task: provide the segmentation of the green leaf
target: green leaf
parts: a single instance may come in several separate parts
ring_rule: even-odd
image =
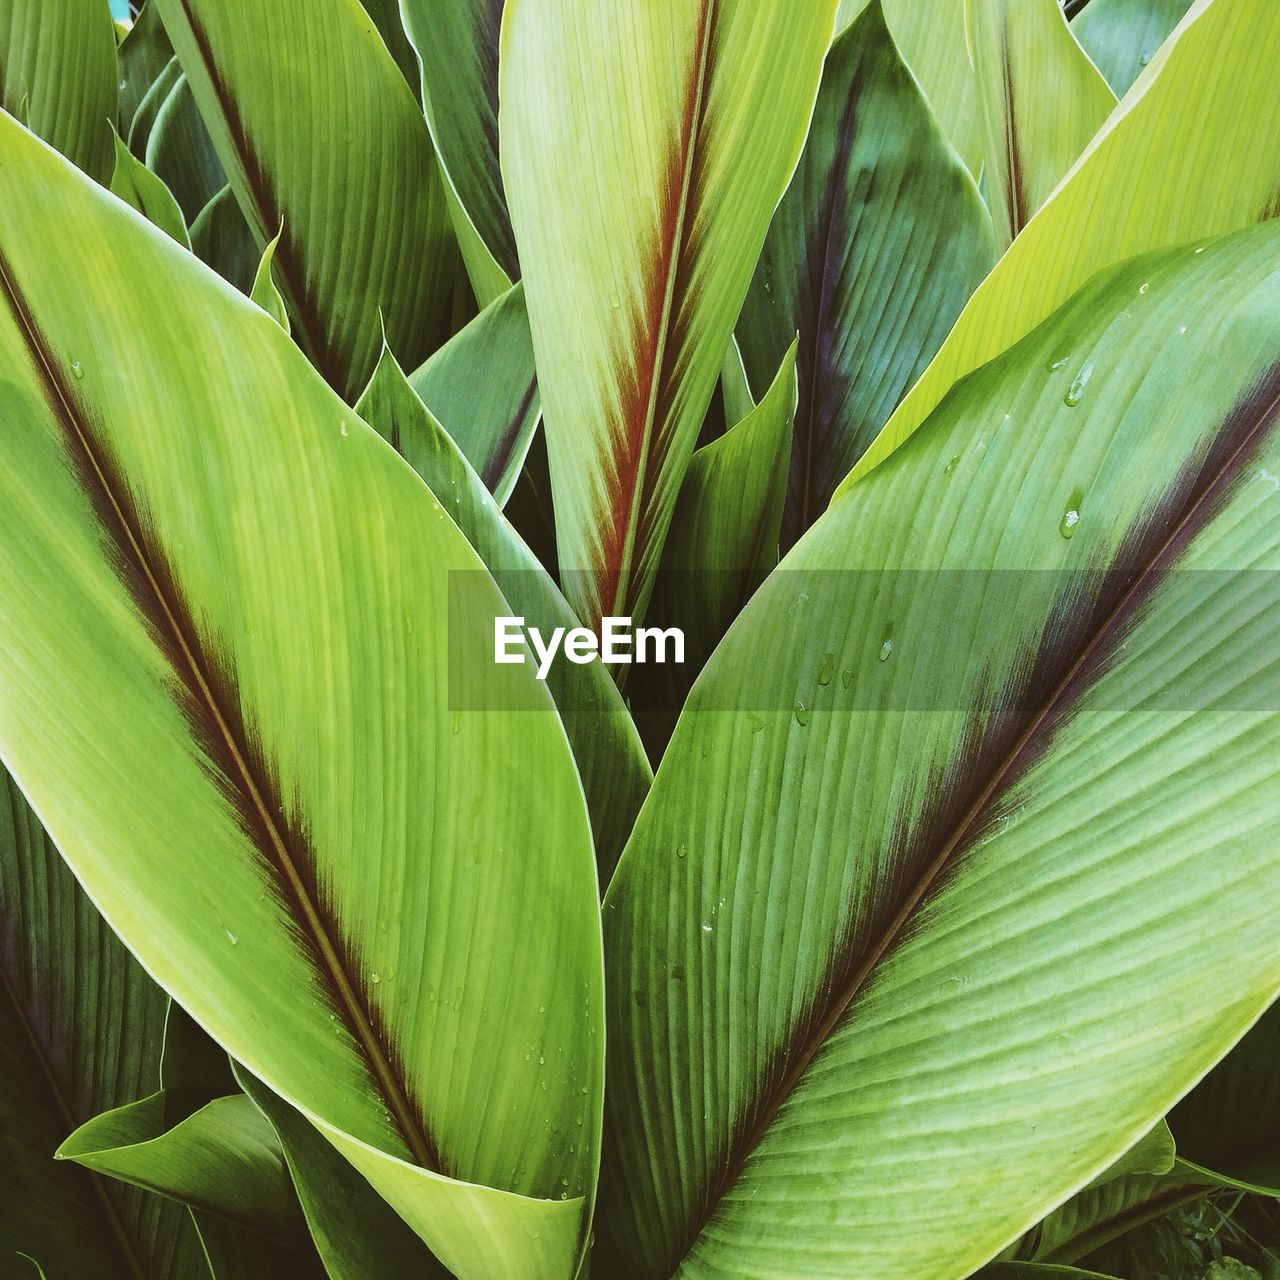
[[[115,168],[110,181],[110,190],[186,248],[190,248],[190,239],[182,212],[165,183],[133,155],[117,134],[113,133],[115,152]]]
[[[227,177],[215,152],[209,132],[200,115],[188,78],[180,75],[160,106],[147,137],[146,158],[147,165],[163,178],[174,193],[186,216],[194,219],[227,184]]]
[[[783,531],[783,547],[790,547],[825,509],[835,489],[935,353],[957,315],[996,257],[991,220],[971,178],[941,135],[914,79],[898,57],[878,3],[873,3],[838,39],[828,56],[812,128],[796,177],[776,214],[736,331],[751,384],[763,388],[799,331],[800,396]]]
[[[449,1275],[392,1209],[382,1201],[309,1122],[248,1073],[237,1071],[239,1083],[273,1127],[284,1153],[310,1232],[331,1280],[422,1280]]]
[[[983,129],[972,67],[966,46],[965,23],[965,0],[883,0],[884,14],[898,49],[929,101],[943,131],[975,177],[983,164]],[[842,0],[836,27],[841,32],[868,7],[868,0]]]
[[[965,0],[967,36],[972,53],[986,143],[984,172],[1003,249],[1018,235],[1067,173],[1116,105],[1116,96],[1072,35],[1058,0]]]
[[[417,55],[404,28],[399,0],[362,0],[363,7],[376,25],[392,57],[415,96],[420,98],[420,75]]]
[[[803,146],[833,25],[835,0],[792,7],[761,0],[602,6],[591,0],[509,0],[505,14],[501,69],[503,173],[520,251],[542,395],[555,503],[560,563],[569,599],[584,622],[643,612],[680,487],[773,211],[786,188]]]
[[[173,58],[173,51],[160,19],[158,9],[149,0],[144,5],[117,49],[118,75],[118,126],[120,135],[128,139],[134,118],[145,96]]]
[[[491,304],[410,376],[408,381],[479,474],[500,507],[505,504],[525,462],[541,413],[532,343],[522,285],[518,285]]]
[[[176,84],[182,77],[182,71],[176,57],[171,57],[167,63],[145,92],[132,117],[126,137],[132,153],[140,159],[145,159],[148,141],[158,115]]]
[[[1072,20],[1072,29],[1083,48],[1117,94],[1125,94],[1141,72],[1150,62],[1160,46],[1183,18],[1191,6],[1192,0],[1090,0],[1089,4]]]
[[[1175,1166],[1175,1144],[1169,1127],[1165,1119],[1161,1118],[1144,1137],[1094,1180],[1085,1190],[1089,1191],[1116,1179],[1138,1174],[1166,1176]]]
[[[0,0],[0,105],[101,183],[107,183],[113,167],[110,125],[116,120],[116,39],[108,5],[97,0]]]
[[[172,1204],[52,1159],[57,1146],[75,1125],[157,1086],[166,999],[110,931],[77,885],[9,775],[0,769],[0,1125],[4,1151],[0,1179],[0,1266],[18,1252],[37,1260],[48,1280],[134,1280],[141,1273],[156,1280],[189,1280],[200,1273],[199,1245],[183,1210]]]
[[[452,285],[452,246],[441,182],[422,114],[377,31],[357,0],[167,0],[155,0],[259,250],[284,226],[274,265],[299,344],[334,389],[352,400],[369,380],[381,348],[382,324],[394,349],[415,366],[439,343]]]
[[[64,1141],[56,1154],[98,1172],[217,1214],[233,1222],[282,1241],[306,1238],[293,1187],[274,1129],[250,1099],[243,1094],[218,1098],[192,1110],[179,1092],[160,1091],[134,1103],[100,1114],[81,1126]]]
[[[496,268],[507,285],[520,277],[515,239],[504,195],[499,160],[498,82],[499,76],[499,34],[504,4],[486,0],[404,0],[402,8],[406,29],[420,59],[422,99],[441,165],[456,198],[455,219],[464,254],[479,255],[471,278],[483,282]]]
[[[323,384],[275,322],[13,123],[0,119],[0,432],[0,578],[0,753],[39,807],[70,866],[151,973],[233,1057],[308,1116],[460,1277],[564,1277],[579,1249],[583,1200],[594,1182],[601,1087],[600,927],[587,816],[573,760],[550,698],[524,669],[494,669],[481,653],[452,660],[446,645],[451,574],[469,575],[477,608],[503,609],[479,559],[416,475]],[[531,711],[451,714],[450,677],[480,702],[517,687]],[[47,236],[50,208],[75,235]]]
[[[261,257],[250,291],[250,298],[276,321],[286,333],[290,333],[290,322],[284,301],[275,283],[273,275],[273,263],[275,252],[280,240],[282,229],[267,245]]]
[[[721,370],[721,388],[726,422],[730,425],[736,425],[745,419],[755,408],[757,403],[750,386],[739,344],[736,338],[731,338]]]
[[[1271,0],[1198,0],[1177,33],[1163,47],[1058,190],[974,294],[938,354],[838,491],[875,467],[915,431],[956,382],[1021,339],[1098,271],[1140,252],[1177,245],[1250,226],[1275,214],[1280,191],[1280,153],[1271,124],[1280,117],[1280,78],[1257,71],[1280,61],[1280,29]],[[1236,86],[1232,94],[1215,91],[1224,82]]]
[[[386,351],[356,409],[426,481],[484,563],[507,603],[506,616],[521,616],[548,636],[556,626],[569,630],[581,624],[555,584],[502,513],[463,453],[417,394],[390,352]],[[591,818],[601,885],[607,883],[653,778],[634,724],[609,671],[598,662],[581,665],[560,661],[551,667],[546,683],[559,712],[580,773]],[[492,631],[481,638],[486,647],[492,643]]]
[[[1280,1073],[1275,1069],[1280,1049],[1280,1004],[1268,1010],[1234,1050],[1171,1113],[1170,1122],[1182,1156],[1218,1184],[1280,1197]]]
[[[979,1280],[1117,1280],[1117,1278],[1068,1266],[1031,1262],[1003,1262],[993,1264],[978,1273]]]
[[[1280,472],[1280,224],[1145,258],[1103,274],[1020,344],[966,380],[910,442],[830,509],[750,601],[694,688],[605,901],[610,1080],[598,1255],[624,1276],[962,1278],[1115,1161],[1229,1048],[1273,997],[1280,945],[1270,908],[1280,884],[1275,795],[1280,746],[1273,622],[1280,598],[1280,509],[1271,477]],[[1213,948],[1186,948],[1186,937],[1213,933]]]
[[[694,452],[677,504],[655,590],[651,613],[665,627],[679,627],[685,638],[684,661],[637,669],[629,687],[633,705],[646,708],[641,720],[651,758],[659,758],[692,683],[737,614],[779,560],[779,538],[797,397],[796,344],[794,340],[761,404],[721,436]]]
[[[191,225],[191,236],[193,252],[225,279],[246,295],[252,290],[265,248],[260,254],[251,231],[229,186],[213,198]]]

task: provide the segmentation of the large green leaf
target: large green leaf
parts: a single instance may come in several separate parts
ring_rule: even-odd
[[[1124,94],[1190,8],[1192,0],[1093,0],[1072,20],[1072,28],[1080,43],[1116,93]]]
[[[877,1],[836,42],[827,59],[813,125],[795,178],[774,219],[736,331],[746,368],[756,390],[764,388],[799,331],[800,394],[783,533],[786,548],[824,511],[833,492],[939,347],[946,332],[995,257],[991,220],[971,178],[942,137],[916,82],[899,59]]]
[[[522,285],[517,285],[487,307],[408,378],[415,391],[444,427],[501,506],[505,504],[523,466],[541,414],[532,343]]]
[[[507,616],[519,616],[548,636],[557,626],[569,631],[580,624],[563,595],[501,511],[482,480],[440,422],[418,396],[389,351],[384,353],[374,377],[355,408],[426,481],[482,560],[508,604]],[[653,778],[635,726],[612,677],[600,662],[581,665],[563,661],[553,664],[546,680],[562,720],[581,776],[591,819],[601,884],[607,884]],[[471,586],[459,578],[459,589],[469,591]],[[481,640],[488,648],[492,637],[486,634]]]
[[[250,293],[265,250],[260,251],[231,190],[229,186],[213,198],[191,225],[191,238],[193,250],[200,258],[243,293]]]
[[[523,268],[550,454],[560,561],[567,595],[584,621],[643,612],[677,496],[773,211],[791,176],[803,146],[834,21],[835,0],[786,7],[767,0],[658,0],[649,4],[601,5],[592,0],[510,0],[506,10],[501,68],[503,169]]]
[[[929,101],[947,138],[976,177],[983,163],[983,130],[974,77],[965,39],[965,0],[883,0],[883,10],[896,45]],[[841,0],[837,28],[842,31],[868,7],[869,0]]]
[[[1197,0],[1176,34],[1165,44],[1061,186],[973,296],[940,351],[841,488],[880,463],[922,423],[954,383],[1025,335],[1098,271],[1134,254],[1238,229],[1276,215],[1280,188],[1280,79],[1269,70],[1280,61],[1280,30],[1272,0]]]
[[[1003,248],[1017,236],[1072,166],[1116,104],[1115,95],[1071,34],[1058,0],[965,0],[967,34],[972,54],[986,142],[984,174]]]
[[[499,161],[499,39],[504,0],[402,0],[404,23],[420,59],[423,104],[441,164],[457,199],[456,211],[461,222],[458,234],[466,256],[469,245],[468,229],[475,238],[475,250],[489,262],[470,265],[474,283],[483,282],[496,268],[509,283],[520,275],[515,239],[505,199]]]
[[[1274,648],[1280,569],[1280,225],[1136,260],[1099,278],[1015,348],[965,381],[907,446],[836,502],[752,599],[695,686],[605,901],[610,1027],[608,1135],[599,1220],[605,1256],[626,1276],[959,1280],[1104,1170],[1222,1055],[1275,995],[1280,956],[1271,903],[1279,889],[1280,662]],[[1187,948],[1186,937],[1213,930],[1213,948]]]
[[[116,39],[108,4],[103,0],[0,0],[0,104],[97,180],[105,184],[112,173],[113,159],[110,125],[116,120]]]
[[[12,780],[0,770],[0,1151],[0,1272],[8,1276],[17,1252],[37,1260],[48,1280],[187,1280],[200,1274],[200,1245],[180,1207],[54,1160],[54,1151],[74,1126],[102,1110],[121,1104],[157,1086],[167,999],[120,944],[76,884]]]
[[[407,364],[416,365],[438,344],[452,285],[452,245],[440,178],[422,114],[375,27],[357,0],[156,0],[217,152],[260,249],[284,227],[275,262],[298,342],[336,391],[351,400],[365,386],[379,355],[383,322],[390,345]]]
[[[475,608],[503,609],[474,552],[416,475],[321,382],[275,322],[10,120],[0,117],[0,418],[4,423],[0,491],[0,753],[41,812],[68,863],[150,972],[230,1054],[305,1113],[461,1276],[563,1277],[579,1248],[582,1202],[594,1180],[600,1095],[600,930],[587,815],[569,749],[549,696],[523,668],[492,668],[487,654],[448,654],[449,577],[468,574]],[[450,684],[483,701],[501,674],[530,710],[450,714]]]

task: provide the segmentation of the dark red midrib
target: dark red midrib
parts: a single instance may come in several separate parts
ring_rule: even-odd
[[[1016,237],[1029,219],[1029,214],[1020,143],[1017,130],[1015,93],[1007,37],[1007,33],[1002,42],[1001,51],[1006,117],[1006,212],[1009,220],[1011,239]]]
[[[347,393],[345,379],[334,366],[334,354],[325,333],[322,319],[311,307],[301,268],[294,255],[292,239],[269,181],[261,170],[235,101],[223,81],[206,32],[193,13],[189,0],[178,0],[238,157],[249,197],[257,213],[260,233],[268,240],[280,233],[273,255],[273,271],[277,272],[297,328],[301,346],[330,387],[344,397]]]
[[[688,213],[706,112],[712,41],[718,0],[701,0],[698,25],[699,63],[689,83],[677,152],[668,171],[677,198],[670,202],[659,230],[658,265],[647,297],[650,341],[642,361],[637,393],[622,406],[628,420],[627,446],[616,480],[617,497],[602,549],[603,580],[610,599],[605,612],[626,612],[634,595],[635,566],[632,562],[656,476],[647,463],[660,408],[658,398],[670,379],[672,351],[671,335],[678,313],[684,271]]]
[[[1228,450],[1203,484],[1196,483],[1164,536],[1141,564],[1131,567],[1132,581],[1084,639],[1075,658],[1058,679],[967,808],[861,962],[846,977],[836,962],[829,968],[830,981],[819,984],[819,989],[834,992],[821,1017],[811,1022],[797,1056],[783,1055],[791,1064],[766,1092],[750,1126],[731,1144],[723,1170],[687,1234],[670,1270],[674,1275],[779,1112],[878,965],[902,937],[905,928],[956,853],[973,834],[1006,782],[1017,776],[1020,765],[1032,751],[1040,731],[1050,728],[1075,697],[1086,689],[1092,666],[1135,608],[1156,586],[1202,523],[1202,518],[1229,489],[1260,439],[1280,412],[1280,359],[1258,383],[1264,397],[1237,441],[1228,429],[1237,412],[1251,412],[1252,401],[1240,400],[1224,423],[1219,435],[1227,437]]]
[[[20,1029],[32,1052],[67,1135],[79,1127],[65,1094],[4,965],[0,963],[0,989],[10,1004]],[[148,1279],[132,1242],[100,1176],[92,1170],[77,1165],[76,1173],[86,1180],[105,1218],[108,1231],[119,1250],[129,1273],[138,1280]]]
[[[538,388],[536,374],[530,381],[516,411],[504,428],[497,447],[486,461],[483,476],[486,486],[493,492],[510,459],[515,443],[519,436],[521,428],[528,415]]]
[[[407,1149],[421,1166],[443,1174],[448,1172],[411,1101],[403,1070],[375,1027],[375,1012],[360,996],[351,974],[356,971],[339,928],[312,888],[309,872],[315,856],[286,824],[283,803],[251,743],[229,689],[235,689],[203,650],[187,607],[160,554],[150,545],[127,488],[102,454],[84,414],[32,315],[7,256],[0,248],[0,286],[43,381],[47,403],[62,432],[73,465],[87,489],[105,536],[121,557],[116,571],[171,665],[189,704],[183,707],[196,739],[201,740],[220,776],[234,791],[245,836],[253,845],[281,903],[295,923],[318,982],[341,1018]]]
[[[860,72],[851,83],[839,124],[836,149],[825,186],[823,209],[822,259],[819,265],[813,320],[813,345],[807,402],[804,408],[802,429],[798,442],[802,456],[801,469],[802,483],[800,505],[797,515],[797,536],[809,527],[815,466],[814,461],[820,388],[827,371],[823,355],[823,336],[826,329],[832,270],[832,258],[837,222],[837,201],[843,215],[845,208],[844,183],[856,136],[856,120],[863,77]]]

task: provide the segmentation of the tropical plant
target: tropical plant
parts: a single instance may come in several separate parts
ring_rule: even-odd
[[[260,1277],[701,1280],[1207,1278],[1280,1275],[1280,1019],[1270,1007],[1280,984],[1280,9],[1263,0],[379,0],[155,0],[114,24],[106,0],[0,0],[0,1277],[256,1280]],[[497,662],[495,628],[509,618],[556,638],[622,617],[684,632],[682,665]]]

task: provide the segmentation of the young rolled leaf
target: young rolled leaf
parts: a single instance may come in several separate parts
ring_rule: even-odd
[[[501,76],[503,170],[521,257],[544,410],[562,571],[567,571],[570,601],[584,621],[643,612],[678,493],[773,211],[790,179],[805,138],[834,19],[835,0],[820,0],[795,8],[761,0],[714,0],[602,6],[591,0],[509,0],[504,25]]]
[[[59,1147],[58,1158],[72,1160],[94,1171],[170,1197],[278,1239],[306,1238],[291,1182],[274,1131],[255,1105],[243,1094],[218,1098],[191,1112],[183,1105],[181,1097],[164,1091],[95,1117],[70,1135]]]
[[[165,69],[174,55],[156,6],[148,0],[143,6],[117,50],[118,76],[118,130],[122,137],[128,138],[134,117],[147,93]]]
[[[568,631],[580,623],[559,589],[505,517],[466,457],[421,399],[388,350],[355,410],[383,436],[426,481],[485,564],[508,604],[507,616],[521,616],[547,636],[558,626]],[[559,711],[583,784],[592,826],[601,886],[607,884],[653,778],[636,727],[609,671],[601,664],[556,663],[547,675],[547,685]]]
[[[213,0],[152,0],[158,5],[224,169],[260,249],[284,226],[275,261],[278,279],[294,323],[294,337],[333,388],[349,400],[359,394],[375,367],[384,331],[400,358],[415,366],[438,344],[452,285],[452,246],[441,183],[423,117],[382,39],[357,0],[239,0],[232,6]]]
[[[525,462],[541,413],[532,343],[522,285],[518,285],[492,303],[409,377],[409,382],[477,472],[499,507],[504,506]]]
[[[915,431],[956,381],[1019,340],[1098,271],[1134,254],[1240,229],[1276,215],[1280,198],[1280,79],[1268,71],[1280,58],[1280,29],[1271,0],[1196,0],[1183,23],[1160,51],[1055,194],[972,297],[939,352],[838,492],[879,463]],[[1234,86],[1231,94],[1216,91],[1223,82]]]
[[[532,710],[451,715],[449,683],[484,701],[497,677],[485,653],[451,663],[446,644],[450,572],[469,574],[479,606],[502,609],[475,553],[417,476],[322,383],[276,323],[11,121],[0,118],[0,416],[4,421],[0,525],[0,752],[45,818],[66,860],[152,974],[226,1050],[313,1121],[460,1277],[563,1277],[577,1254],[596,1163],[601,1071],[599,919],[588,821],[574,764],[549,695],[525,671],[505,670]],[[50,209],[68,231],[49,237]]]
[[[747,606],[693,690],[605,902],[610,1028],[607,1142],[596,1255],[633,1277],[843,1277],[960,1280],[1116,1160],[1229,1048],[1273,998],[1280,946],[1270,907],[1280,889],[1280,824],[1274,803],[1280,747],[1275,621],[1280,608],[1280,509],[1270,477],[1280,472],[1280,224],[1136,261],[1104,274],[1015,348],[965,381],[910,443],[833,505]],[[1184,941],[1225,915],[1233,922],[1208,952]]]
[[[281,1145],[311,1234],[330,1280],[448,1280],[448,1274],[400,1219],[301,1115],[249,1074],[236,1070],[239,1083],[273,1127]]]
[[[185,1280],[200,1276],[200,1245],[181,1207],[53,1159],[57,1146],[77,1124],[156,1087],[167,1000],[111,932],[73,878],[9,775],[0,769],[0,1126],[6,1156],[0,1164],[0,1266],[8,1268],[18,1252],[38,1262],[48,1280],[135,1280],[140,1271],[153,1280]]]
[[[265,250],[260,251],[229,185],[213,198],[191,225],[192,250],[222,277],[247,296],[252,290]]]
[[[1192,0],[1093,0],[1071,21],[1072,30],[1083,48],[1117,94],[1124,94],[1151,60],[1160,46],[1183,18],[1191,6]]]
[[[274,280],[273,267],[275,253],[282,233],[277,233],[276,237],[266,246],[258,266],[249,294],[250,298],[268,314],[289,334],[291,327],[285,303]]]
[[[974,176],[979,174],[983,161],[983,130],[974,77],[965,41],[965,0],[883,0],[884,13],[895,43],[931,105],[943,131]],[[867,8],[870,0],[842,0],[837,21],[837,31],[843,31]]]
[[[113,133],[115,152],[115,166],[109,186],[112,192],[141,213],[185,248],[190,248],[190,239],[182,211],[165,183],[132,154],[118,135]]]
[[[101,183],[109,181],[113,166],[111,124],[116,118],[116,39],[108,5],[95,0],[0,0],[0,105]]]
[[[458,229],[465,256],[468,244],[467,229],[476,239],[478,249],[508,282],[519,280],[520,270],[515,239],[503,189],[499,155],[499,37],[504,5],[498,0],[403,0],[402,8],[406,29],[420,60],[423,105],[442,167],[456,197],[456,211],[466,226]]]
[[[1079,157],[1116,104],[1116,96],[1074,38],[1057,0],[965,0],[967,37],[972,54],[986,142],[984,173],[1003,249],[1018,235]]]
[[[783,528],[783,546],[788,549],[825,509],[834,491],[937,350],[959,311],[996,258],[991,220],[971,177],[943,138],[915,80],[897,55],[879,1],[875,0],[837,40],[827,59],[812,128],[795,178],[774,219],[736,331],[747,372],[755,389],[766,387],[798,331],[800,391]]]
[[[146,142],[146,164],[165,180],[188,217],[194,219],[216,194],[227,185],[227,177],[213,147],[212,139],[200,115],[188,78],[180,74],[158,109]]]
[[[127,138],[130,149],[139,159],[145,160],[147,144],[158,114],[183,74],[176,56],[171,56],[165,66],[154,79],[142,98],[131,118]]]

